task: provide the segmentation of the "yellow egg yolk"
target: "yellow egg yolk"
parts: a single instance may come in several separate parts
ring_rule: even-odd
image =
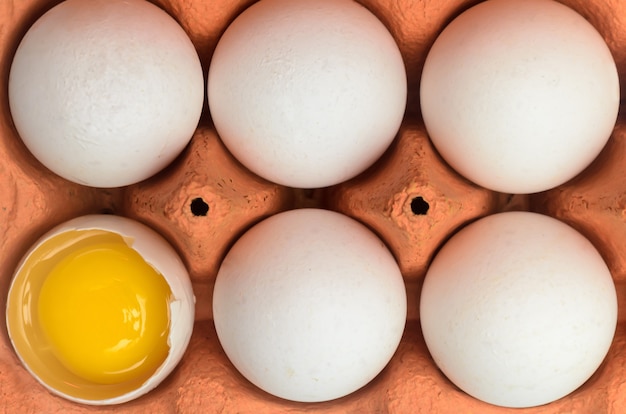
[[[162,275],[155,271],[135,250],[122,243],[101,243],[95,246],[83,247],[67,255],[51,271],[43,283],[38,302],[38,316],[41,329],[57,359],[70,371],[86,380],[102,384],[113,384],[150,377],[163,362],[168,354],[170,288]]]

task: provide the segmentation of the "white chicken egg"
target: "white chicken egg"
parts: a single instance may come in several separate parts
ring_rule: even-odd
[[[489,216],[471,224],[456,234],[442,247],[428,270],[421,295],[420,317],[424,338],[435,363],[452,382],[473,397],[495,405],[511,407],[528,407],[550,403],[576,390],[595,372],[605,358],[615,333],[617,318],[617,302],[616,291],[609,269],[598,252],[590,242],[571,227],[551,217],[529,212],[509,212]]]
[[[407,95],[407,83],[404,63],[397,45],[385,26],[367,9],[353,0],[262,0],[251,6],[235,19],[220,39],[211,61],[208,77],[208,102],[213,121],[224,144],[241,163],[259,176],[279,184],[301,188],[326,187],[349,179],[364,171],[380,157],[394,139],[403,117]]]
[[[428,54],[423,69],[420,88],[421,110],[428,133],[435,147],[451,167],[470,180],[489,189],[507,193],[532,193],[547,190],[568,181],[586,168],[597,156],[608,140],[616,121],[620,98],[619,81],[615,62],[603,38],[589,22],[567,6],[551,0],[489,0],[472,7],[453,20],[439,35]]]
[[[204,78],[196,50],[184,30],[164,11],[144,0],[67,0],[52,8],[34,23],[19,44],[11,66],[8,89],[10,109],[17,130],[25,145],[40,162],[55,173],[73,182],[94,187],[119,187],[135,183],[154,175],[173,161],[187,145],[198,123],[204,100]]]
[[[230,360],[243,376],[265,391],[281,398],[305,402],[327,401],[346,395],[364,386],[384,368],[393,355],[401,339],[406,320],[406,295],[402,275],[392,255],[382,241],[367,228],[353,219],[335,212],[315,209],[300,209],[277,214],[254,226],[239,239],[228,253],[218,272],[213,299],[214,321],[220,343]]]
[[[6,311],[7,329],[15,351],[25,367],[42,385],[55,394],[76,402],[93,405],[116,404],[134,399],[152,390],[168,376],[182,358],[190,339],[194,321],[195,299],[187,271],[174,249],[159,235],[151,229],[130,219],[109,215],[88,215],[71,220],[56,227],[41,237],[25,256],[14,274],[9,291]]]

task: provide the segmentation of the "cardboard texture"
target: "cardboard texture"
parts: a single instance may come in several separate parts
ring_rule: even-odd
[[[4,307],[11,276],[19,260],[34,241],[48,229],[78,215],[103,212],[123,215],[146,223],[167,238],[179,252],[189,270],[197,299],[195,329],[188,349],[180,365],[156,390],[137,400],[119,406],[95,407],[78,405],[51,395],[21,366],[9,342],[3,317],[0,339],[0,412],[13,413],[277,413],[517,413],[521,414],[568,413],[626,413],[626,333],[624,326],[626,311],[626,183],[626,120],[622,112],[607,147],[590,167],[572,181],[547,192],[524,196],[493,193],[466,181],[443,162],[428,139],[419,110],[419,81],[424,59],[437,34],[459,13],[478,2],[457,0],[365,0],[361,1],[387,26],[400,47],[407,69],[409,96],[404,122],[393,145],[375,165],[355,179],[326,189],[302,190],[273,185],[249,172],[228,153],[213,128],[207,106],[190,145],[170,167],[146,181],[123,188],[99,189],[85,187],[60,179],[38,163],[21,142],[12,123],[7,96],[7,82],[12,57],[22,36],[36,19],[59,1],[41,0],[1,0],[0,9],[0,306]],[[606,360],[589,381],[572,394],[549,405],[525,409],[507,409],[480,402],[460,391],[438,371],[427,351],[419,326],[418,304],[420,288],[427,266],[440,245],[461,226],[485,215],[508,210],[537,211],[566,221],[587,236],[604,255],[616,283],[620,307],[617,333]],[[319,207],[338,211],[366,223],[387,243],[399,262],[407,287],[409,314],[404,336],[394,358],[376,379],[357,392],[334,401],[313,404],[295,403],[275,398],[254,387],[235,370],[220,347],[211,318],[211,293],[219,264],[229,247],[249,226],[277,212],[300,207]],[[180,22],[197,48],[206,75],[213,50],[227,25],[252,2],[248,0],[164,0],[155,2]],[[562,0],[595,25],[613,53],[621,79],[626,79],[626,2],[611,0]]]

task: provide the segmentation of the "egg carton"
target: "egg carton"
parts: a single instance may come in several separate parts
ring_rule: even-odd
[[[407,68],[409,98],[403,124],[393,144],[374,166],[350,181],[325,189],[303,190],[274,185],[249,172],[229,154],[214,130],[207,107],[188,147],[166,170],[143,182],[123,188],[105,189],[88,188],[57,177],[36,161],[21,142],[12,123],[7,96],[8,72],[19,41],[35,20],[60,1],[54,0],[0,1],[0,299],[4,308],[11,275],[25,251],[46,231],[64,221],[87,213],[112,213],[138,220],[157,230],[175,246],[188,268],[197,300],[195,328],[187,352],[176,370],[155,390],[137,400],[114,407],[81,406],[49,394],[21,365],[11,346],[4,322],[0,343],[0,412],[25,413],[157,412],[162,413],[379,413],[626,413],[626,333],[624,329],[626,306],[626,139],[626,120],[622,112],[607,146],[591,166],[573,180],[550,191],[525,196],[488,191],[459,176],[441,159],[428,139],[419,109],[419,81],[426,54],[439,33],[453,18],[477,2],[457,0],[367,0],[360,1],[386,25],[399,45]],[[485,215],[512,210],[533,211],[553,216],[573,226],[593,242],[610,267],[617,289],[619,309],[617,333],[604,363],[584,385],[570,395],[545,406],[523,409],[508,409],[486,404],[465,394],[444,377],[430,357],[419,327],[419,294],[427,267],[437,249],[460,227]],[[333,401],[318,403],[295,403],[276,398],[254,387],[235,370],[220,347],[212,321],[211,298],[217,270],[227,250],[244,231],[259,221],[278,212],[301,207],[317,207],[338,211],[365,223],[385,241],[398,260],[408,291],[408,318],[404,335],[395,356],[377,378],[357,392]],[[206,74],[216,43],[230,22],[254,1],[244,0],[166,0],[154,2],[180,22],[196,46]],[[565,4],[589,20],[603,36],[613,54],[621,80],[626,78],[626,3],[612,0],[563,0]]]

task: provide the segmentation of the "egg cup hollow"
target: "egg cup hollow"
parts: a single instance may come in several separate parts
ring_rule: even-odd
[[[73,219],[57,226],[41,237],[23,258],[13,276],[7,297],[6,323],[11,342],[21,362],[34,378],[52,393],[78,403],[94,405],[104,405],[124,403],[145,394],[153,389],[171,373],[183,356],[191,337],[194,321],[195,299],[187,270],[176,252],[165,239],[148,227],[127,218],[110,215],[88,215]],[[169,349],[164,359],[152,373],[120,383],[100,384],[84,379],[72,372],[56,358],[39,323],[38,308],[38,298],[44,281],[52,269],[73,250],[91,245],[102,241],[114,241],[124,243],[140,254],[145,261],[163,276],[171,291],[169,303],[169,331],[167,339]]]

